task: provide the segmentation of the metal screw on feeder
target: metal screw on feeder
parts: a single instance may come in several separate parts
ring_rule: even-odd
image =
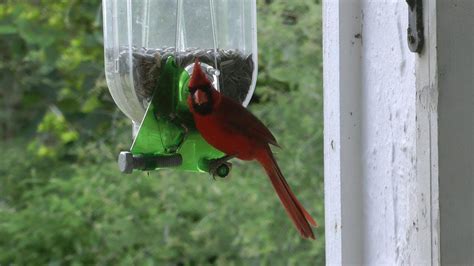
[[[182,165],[182,159],[181,155],[177,154],[172,155],[152,156],[134,156],[131,152],[123,151],[119,153],[118,162],[119,168],[122,173],[132,173],[133,170],[136,169],[145,171],[152,170],[159,168],[163,168],[176,167]]]
[[[231,0],[187,0],[125,1],[103,0],[105,67],[108,87],[115,102],[122,112],[131,119],[134,126],[133,143],[129,151],[121,152],[119,156],[119,167],[122,172],[129,173],[135,169],[142,170],[149,170],[172,167],[177,169],[200,172],[211,171],[216,175],[224,177],[228,175],[230,170],[230,163],[224,162],[220,165],[209,170],[208,164],[226,155],[210,146],[196,130],[186,103],[188,92],[187,84],[196,58],[200,61],[204,71],[223,94],[230,97],[246,106],[249,102],[255,87],[257,70],[256,13],[256,0],[235,1]]]
[[[231,169],[227,164],[223,164],[221,165],[217,168],[216,173],[219,177],[224,178],[228,176],[230,172],[230,168]]]

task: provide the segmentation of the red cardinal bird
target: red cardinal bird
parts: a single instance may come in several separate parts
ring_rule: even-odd
[[[264,168],[275,190],[287,212],[302,237],[315,239],[311,226],[318,226],[315,221],[304,208],[294,195],[279,168],[270,148],[270,144],[278,146],[276,139],[264,124],[244,107],[223,95],[214,88],[201,69],[197,58],[189,85],[190,96],[186,99],[198,130],[206,141],[214,147],[229,156],[236,157],[242,160],[257,160]]]

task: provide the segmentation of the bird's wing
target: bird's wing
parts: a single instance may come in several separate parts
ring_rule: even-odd
[[[236,131],[247,136],[272,145],[279,146],[274,136],[264,124],[255,116],[249,111],[241,105],[233,100],[227,97],[222,95],[221,101],[219,105],[219,110],[218,114],[222,116],[219,120],[233,131]]]

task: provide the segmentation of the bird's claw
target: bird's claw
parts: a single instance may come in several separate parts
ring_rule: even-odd
[[[188,127],[183,121],[179,114],[175,113],[171,113],[169,116],[169,120],[177,126],[182,128],[183,132],[182,131],[180,142],[175,145],[172,146],[168,148],[167,152],[173,153],[177,151],[183,144],[186,140],[189,134],[189,130],[190,131]]]

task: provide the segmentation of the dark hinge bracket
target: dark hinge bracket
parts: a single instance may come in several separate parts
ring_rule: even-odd
[[[407,36],[409,49],[413,52],[419,53],[422,51],[424,44],[424,36],[423,15],[423,11],[422,0],[406,0],[408,7],[409,24],[408,25]]]

